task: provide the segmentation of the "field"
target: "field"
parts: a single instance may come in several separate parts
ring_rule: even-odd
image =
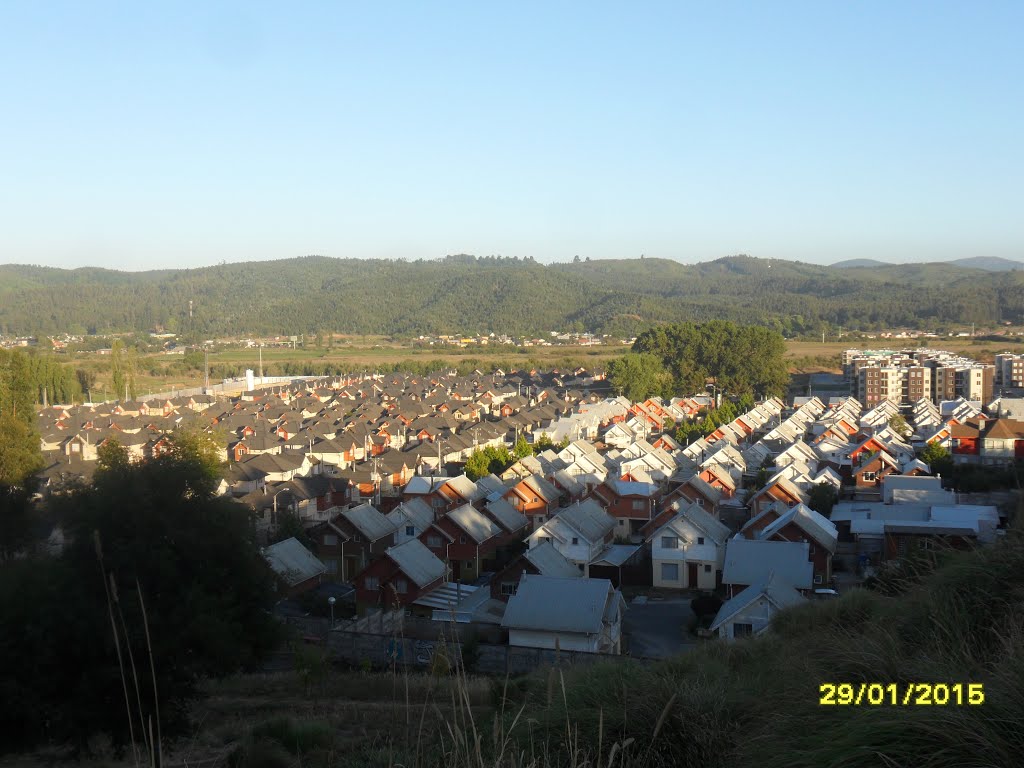
[[[294,348],[264,347],[262,355],[264,373],[269,376],[388,370],[408,366],[417,370],[456,367],[461,370],[532,367],[602,367],[629,348],[619,345],[595,346],[543,346],[524,348],[501,345],[464,347],[415,347],[396,343],[384,337],[362,336],[335,342],[331,348],[310,346]],[[847,348],[914,348],[922,346],[918,340],[876,339],[868,340],[787,341],[786,357],[792,373],[797,375],[818,372],[840,372],[840,354]],[[189,366],[181,355],[150,354],[139,357],[136,380],[138,395],[203,386],[204,374],[201,361]],[[988,338],[939,338],[926,340],[928,347],[953,351],[983,362],[991,362],[996,352],[1021,349],[1022,336],[996,340]],[[209,354],[210,382],[243,375],[249,367],[258,374],[260,365],[258,349],[228,347]],[[97,400],[113,396],[110,380],[110,359],[88,352],[67,354],[67,364],[96,373],[93,395]]]

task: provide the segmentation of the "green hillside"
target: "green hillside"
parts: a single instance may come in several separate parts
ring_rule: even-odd
[[[0,266],[0,332],[9,334],[96,333],[150,330],[155,327],[200,335],[309,333],[323,328],[343,333],[407,335],[455,332],[545,333],[556,329],[575,329],[630,336],[653,323],[716,319],[761,323],[787,334],[814,333],[827,326],[872,329],[900,326],[931,328],[971,323],[1024,322],[1024,271],[1003,272],[995,280],[991,272],[944,263],[841,268],[737,255],[691,266],[662,259],[601,260],[543,265],[528,259],[462,256],[430,261],[337,259],[315,256],[275,261],[226,264],[206,268],[128,273],[92,268],[69,270],[17,265]],[[189,300],[193,302],[193,318],[188,317]]]

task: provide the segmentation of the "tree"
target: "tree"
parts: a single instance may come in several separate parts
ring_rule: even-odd
[[[474,481],[490,474],[501,474],[515,461],[505,446],[494,447],[489,445],[482,449],[475,450],[466,461],[465,472],[468,478]]]
[[[299,515],[288,509],[280,509],[276,517],[277,521],[274,533],[268,538],[271,544],[286,540],[294,537],[306,548],[312,550],[314,546]]]
[[[608,377],[614,390],[633,402],[643,401],[653,395],[662,395],[671,384],[671,377],[662,362],[656,355],[644,353],[630,353],[610,362],[608,368]]]
[[[201,467],[204,476],[213,488],[223,475],[226,464],[226,452],[221,435],[191,426],[180,428],[174,432],[172,439],[172,455],[183,461],[193,461]]]
[[[517,461],[525,457],[533,454],[533,450],[531,446],[524,435],[519,435],[514,446],[512,455]]]
[[[75,374],[82,392],[91,398],[91,388],[95,385],[97,377],[95,371],[83,368],[77,368]]]
[[[838,499],[834,486],[826,482],[821,482],[814,486],[809,493],[809,497],[808,506],[828,519],[834,505]]]
[[[928,465],[932,474],[938,474],[947,473],[953,468],[953,463],[952,454],[937,441],[928,444],[920,453],[920,459]]]
[[[122,471],[128,467],[130,463],[130,457],[127,448],[114,438],[110,438],[97,448],[97,454],[98,468],[103,471],[110,471],[117,472]]]
[[[111,353],[111,368],[112,382],[115,399],[127,399],[127,377],[125,368],[124,353],[124,346],[122,340],[118,339],[113,342]]]
[[[18,632],[0,632],[0,718],[7,726],[0,747],[25,747],[46,741],[84,743],[97,733],[108,733],[115,744],[141,743],[152,719],[155,735],[181,734],[188,726],[186,706],[204,677],[217,677],[255,666],[280,642],[280,627],[270,612],[274,598],[274,575],[256,548],[248,512],[240,503],[212,494],[200,462],[165,456],[115,472],[99,472],[91,485],[54,499],[54,512],[63,525],[69,542],[62,556],[17,560],[0,568],[0,613]]]
[[[896,432],[902,437],[906,437],[912,434],[913,432],[906,420],[901,414],[895,414],[888,420],[888,426]]]

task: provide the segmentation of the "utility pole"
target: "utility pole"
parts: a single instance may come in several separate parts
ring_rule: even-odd
[[[209,388],[209,374],[208,353],[208,349],[204,348],[204,374],[205,388]]]

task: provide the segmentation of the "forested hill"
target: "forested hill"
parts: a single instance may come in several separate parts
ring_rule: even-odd
[[[455,332],[543,333],[558,329],[632,335],[654,323],[715,319],[765,324],[787,334],[816,331],[826,325],[865,329],[899,326],[930,328],[969,323],[1024,322],[1024,271],[990,272],[949,263],[833,267],[739,256],[693,265],[658,259],[601,260],[541,265],[532,259],[458,256],[432,261],[337,259],[315,256],[284,260],[227,264],[205,268],[127,273],[93,268],[71,270],[15,265],[0,266],[0,333],[34,334],[141,331],[157,328],[206,335],[308,333],[322,328],[345,333],[404,335]],[[188,318],[189,300],[193,302],[193,319]]]

